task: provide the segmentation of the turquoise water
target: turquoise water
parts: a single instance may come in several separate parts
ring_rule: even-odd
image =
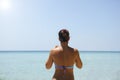
[[[45,67],[45,62],[48,57],[48,53],[50,52],[44,52],[40,51],[42,52],[0,52],[0,80],[51,80],[52,76],[54,73],[54,64],[50,70],[46,70]],[[80,54],[83,64],[83,68],[81,69],[77,69],[79,68],[74,67],[74,70],[75,80],[120,80],[120,52],[79,52],[82,54]]]

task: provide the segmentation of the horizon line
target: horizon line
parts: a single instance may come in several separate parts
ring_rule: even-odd
[[[49,52],[51,50],[0,50],[0,52]],[[116,50],[110,50],[112,51],[106,50],[79,50],[77,51],[84,52],[120,52],[118,49],[118,51]]]

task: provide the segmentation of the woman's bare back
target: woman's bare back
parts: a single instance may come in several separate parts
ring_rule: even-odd
[[[63,67],[61,66],[65,66],[66,68],[64,69],[60,68],[56,68],[55,73],[53,77],[53,79],[60,80],[74,80],[73,68],[67,68],[67,67],[72,66],[73,66],[78,55],[78,53],[77,49],[72,49],[74,48],[68,47],[63,49],[63,48],[59,46],[59,47],[54,48],[51,52],[51,55],[53,59],[55,65]]]

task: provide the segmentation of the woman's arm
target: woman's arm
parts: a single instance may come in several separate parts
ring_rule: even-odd
[[[49,69],[52,67],[53,62],[52,55],[52,51],[50,51],[50,54],[48,59],[45,65],[46,65],[46,68]]]
[[[82,68],[82,64],[83,65],[79,55],[78,49],[76,52],[76,55],[77,53],[75,61],[76,65],[78,68]]]

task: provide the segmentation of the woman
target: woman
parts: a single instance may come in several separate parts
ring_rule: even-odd
[[[59,40],[61,45],[59,46],[57,46],[50,51],[50,54],[48,59],[46,63],[46,68],[49,69],[50,69],[53,63],[55,64],[55,72],[53,76],[53,79],[51,80],[74,80],[73,67],[73,66],[75,63],[78,68],[82,68],[82,62],[80,58],[78,50],[70,47],[68,46],[68,42],[70,38],[69,35],[69,31],[65,29],[61,29],[63,30],[60,30],[58,34],[59,36]]]

